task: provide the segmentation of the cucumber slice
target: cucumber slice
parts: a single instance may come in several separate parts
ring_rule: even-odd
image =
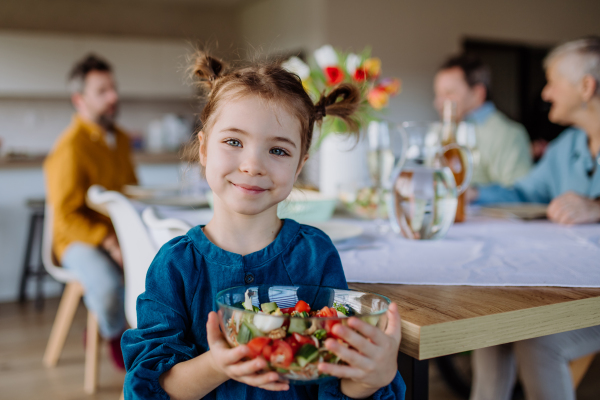
[[[250,330],[245,323],[240,324],[240,329],[237,336],[237,342],[240,344],[246,344],[251,340],[252,336],[252,334]]]
[[[296,354],[296,359],[299,365],[302,367],[306,366],[309,363],[317,359],[318,355],[318,349],[314,345],[308,344],[304,344]]]
[[[298,333],[302,334],[307,328],[307,326],[306,321],[303,320],[299,318],[291,318],[290,320],[290,324],[288,328],[288,332],[291,333]]]
[[[265,303],[261,304],[261,308],[264,313],[271,313],[278,309],[277,303],[273,302],[268,302],[270,303]]]
[[[240,333],[243,327],[247,328],[251,334],[251,338],[261,337],[265,335],[256,327],[256,326],[251,323],[247,321],[242,321],[242,323],[240,329]]]

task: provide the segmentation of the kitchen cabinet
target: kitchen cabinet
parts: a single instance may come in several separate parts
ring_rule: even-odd
[[[112,64],[122,98],[143,99],[186,99],[192,97],[194,91],[185,78],[186,57],[191,49],[184,41],[172,40],[151,40],[122,37],[78,36],[70,35],[0,32],[0,97],[33,98],[65,98],[69,96],[67,85],[67,77],[74,63],[89,53],[93,53],[104,58]]]

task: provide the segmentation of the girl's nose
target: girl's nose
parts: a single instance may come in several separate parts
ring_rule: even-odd
[[[251,176],[261,176],[266,174],[266,169],[261,154],[258,154],[258,152],[248,151],[245,156],[240,166],[240,170],[245,173]]]

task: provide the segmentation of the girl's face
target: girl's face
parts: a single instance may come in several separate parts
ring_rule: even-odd
[[[206,178],[215,196],[215,204],[219,201],[228,209],[237,213],[247,215],[256,215],[274,207],[288,196],[308,156],[301,157],[301,147],[300,124],[297,119],[280,107],[268,105],[255,96],[246,96],[237,100],[225,102],[217,112],[217,116],[209,135],[200,132],[201,149],[200,154],[200,161],[205,169]]]

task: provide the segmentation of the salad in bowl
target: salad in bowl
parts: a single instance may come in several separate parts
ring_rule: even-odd
[[[387,297],[371,293],[315,286],[254,285],[237,287],[224,290],[217,294],[216,303],[219,310],[221,328],[231,346],[247,345],[250,350],[250,358],[264,357],[267,362],[267,369],[276,371],[284,379],[294,384],[309,384],[320,383],[329,377],[319,372],[318,362],[343,363],[336,355],[328,351],[324,345],[325,339],[332,338],[345,343],[331,331],[336,324],[347,324],[348,317],[357,317],[385,331],[387,323],[386,312],[391,302]]]

